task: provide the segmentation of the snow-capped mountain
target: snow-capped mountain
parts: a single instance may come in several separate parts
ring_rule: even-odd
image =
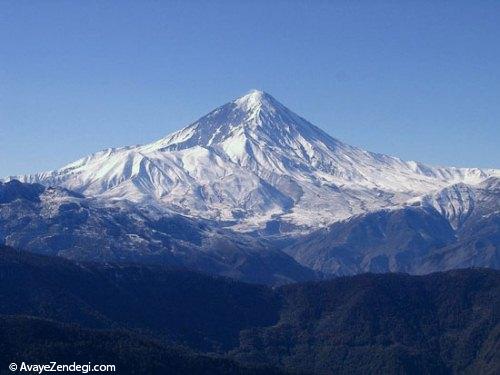
[[[413,199],[408,204],[361,214],[298,238],[283,250],[302,265],[327,274],[353,274],[365,272],[406,272],[414,274],[423,274],[451,269],[474,267],[483,267],[500,268],[500,178],[491,177],[476,185],[455,184],[434,193]]]
[[[414,205],[418,203],[423,206],[432,207],[448,220],[454,229],[458,229],[476,210],[482,215],[486,214],[488,215],[500,213],[500,179],[491,177],[476,185],[469,185],[462,183],[454,184],[435,193],[416,198],[407,203]]]
[[[124,199],[189,216],[225,221],[237,230],[251,230],[265,227],[269,222],[278,222],[284,229],[308,231],[362,213],[401,204],[416,197],[429,194],[456,183],[477,184],[491,176],[500,176],[500,170],[431,167],[414,161],[406,162],[394,157],[368,152],[341,142],[294,113],[268,94],[260,91],[252,92],[218,108],[187,127],[150,144],[106,150],[85,157],[58,170],[31,175],[12,177],[22,181],[61,186],[85,195],[110,199]]]

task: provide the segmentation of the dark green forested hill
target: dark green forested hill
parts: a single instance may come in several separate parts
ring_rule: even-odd
[[[96,330],[85,329],[75,325],[68,325],[38,318],[19,316],[0,316],[0,358],[0,374],[8,373],[8,364],[15,363],[19,366],[23,361],[29,364],[48,364],[54,361],[60,364],[70,364],[74,362],[83,365],[90,363],[94,364],[111,364],[116,366],[116,374],[191,374],[195,375],[210,374],[229,374],[254,375],[280,374],[284,372],[268,367],[246,367],[228,359],[212,358],[207,356],[197,355],[176,347],[169,347],[157,341],[124,331]]]
[[[257,365],[273,366],[289,371],[330,374],[449,374],[454,373],[491,374],[500,373],[500,323],[500,271],[482,269],[460,270],[421,276],[398,274],[367,274],[321,282],[290,285],[276,289],[159,266],[84,264],[2,248],[0,253],[0,337],[2,360],[27,356],[34,359],[53,356],[71,361],[88,356],[114,359],[128,369],[142,368],[140,358],[151,358],[152,368],[148,373],[163,373],[165,363],[175,363],[177,373],[197,373],[192,369],[207,368],[208,373],[269,372],[278,370],[248,368]]]
[[[0,314],[37,316],[67,323],[75,323],[92,328],[115,328],[132,329],[172,342],[181,343],[199,350],[208,351],[223,351],[237,346],[240,331],[247,328],[272,325],[278,320],[280,299],[270,288],[184,270],[175,270],[160,266],[126,265],[79,264],[57,257],[48,257],[4,248],[0,253]]]
[[[500,346],[500,271],[479,269],[454,271],[423,276],[412,276],[401,274],[367,274],[351,277],[344,277],[325,282],[285,286],[278,291],[284,301],[279,322],[270,327],[257,328],[243,332],[240,347],[233,352],[234,357],[250,362],[270,363],[294,369],[309,370],[318,373],[355,373],[446,374],[450,373],[493,374],[500,370],[499,350]]]

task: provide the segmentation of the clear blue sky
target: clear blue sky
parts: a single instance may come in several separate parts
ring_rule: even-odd
[[[0,8],[0,176],[52,169],[104,148],[152,141],[191,122],[215,107],[256,88],[267,91],[290,108],[339,139],[370,150],[438,165],[500,167],[500,1],[494,1],[255,1],[250,2],[236,1],[7,1],[1,0]]]

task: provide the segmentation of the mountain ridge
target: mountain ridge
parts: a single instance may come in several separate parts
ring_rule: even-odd
[[[175,213],[171,214],[149,208],[144,208],[124,200],[112,202],[98,198],[88,198],[63,188],[23,183],[13,180],[6,183],[0,182],[0,243],[33,252],[49,255],[55,255],[78,261],[117,262],[167,265],[232,277],[250,282],[277,285],[290,282],[315,279],[315,272],[299,264],[291,257],[281,252],[277,246],[262,238],[242,233],[236,233],[222,227],[219,223],[186,217]]]
[[[271,220],[279,220],[286,224],[290,232],[307,232],[360,213],[403,204],[407,201],[459,182],[475,184],[491,176],[500,176],[500,170],[491,169],[430,167],[416,162],[405,162],[397,158],[365,151],[337,140],[287,108],[265,92],[254,90],[248,94],[213,110],[190,125],[159,140],[145,145],[108,149],[88,156],[55,171],[15,177],[22,181],[61,186],[89,196],[97,196],[109,199],[126,199],[142,205],[153,205],[167,212],[174,212],[193,217],[230,222],[234,230],[247,231],[262,228]]]

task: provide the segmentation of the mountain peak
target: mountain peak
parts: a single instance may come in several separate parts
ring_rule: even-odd
[[[405,162],[389,156],[371,153],[342,143],[293,112],[264,91],[254,90],[217,108],[186,127],[155,142],[140,146],[119,148],[96,153],[81,159],[58,170],[19,178],[24,182],[39,182],[48,186],[60,186],[89,196],[128,200],[191,216],[235,222],[243,228],[259,228],[269,220],[278,218],[288,225],[315,228],[362,213],[395,205],[459,182],[480,182],[486,177],[500,175],[498,170],[483,171],[477,169],[435,168],[416,163]]]
[[[245,102],[249,101],[260,102],[270,96],[269,94],[263,91],[257,89],[253,89],[249,91],[249,92],[235,100],[235,102]]]
[[[240,109],[247,112],[252,112],[261,109],[274,110],[278,103],[272,96],[265,92],[260,90],[252,90],[245,95],[235,100],[233,103]]]
[[[333,149],[340,143],[290,110],[269,94],[260,90],[252,90],[246,94],[217,108],[188,126],[151,145],[154,149],[181,150],[197,146],[213,148],[217,145],[225,149],[230,146],[232,155],[235,149],[239,150],[239,158],[257,154],[251,148],[267,148],[275,150],[279,149],[285,153],[295,150],[308,150],[312,151],[318,147]]]
[[[241,97],[241,98],[248,97],[259,97],[268,96],[270,95],[261,90],[257,89],[253,89],[248,92],[248,93]]]

